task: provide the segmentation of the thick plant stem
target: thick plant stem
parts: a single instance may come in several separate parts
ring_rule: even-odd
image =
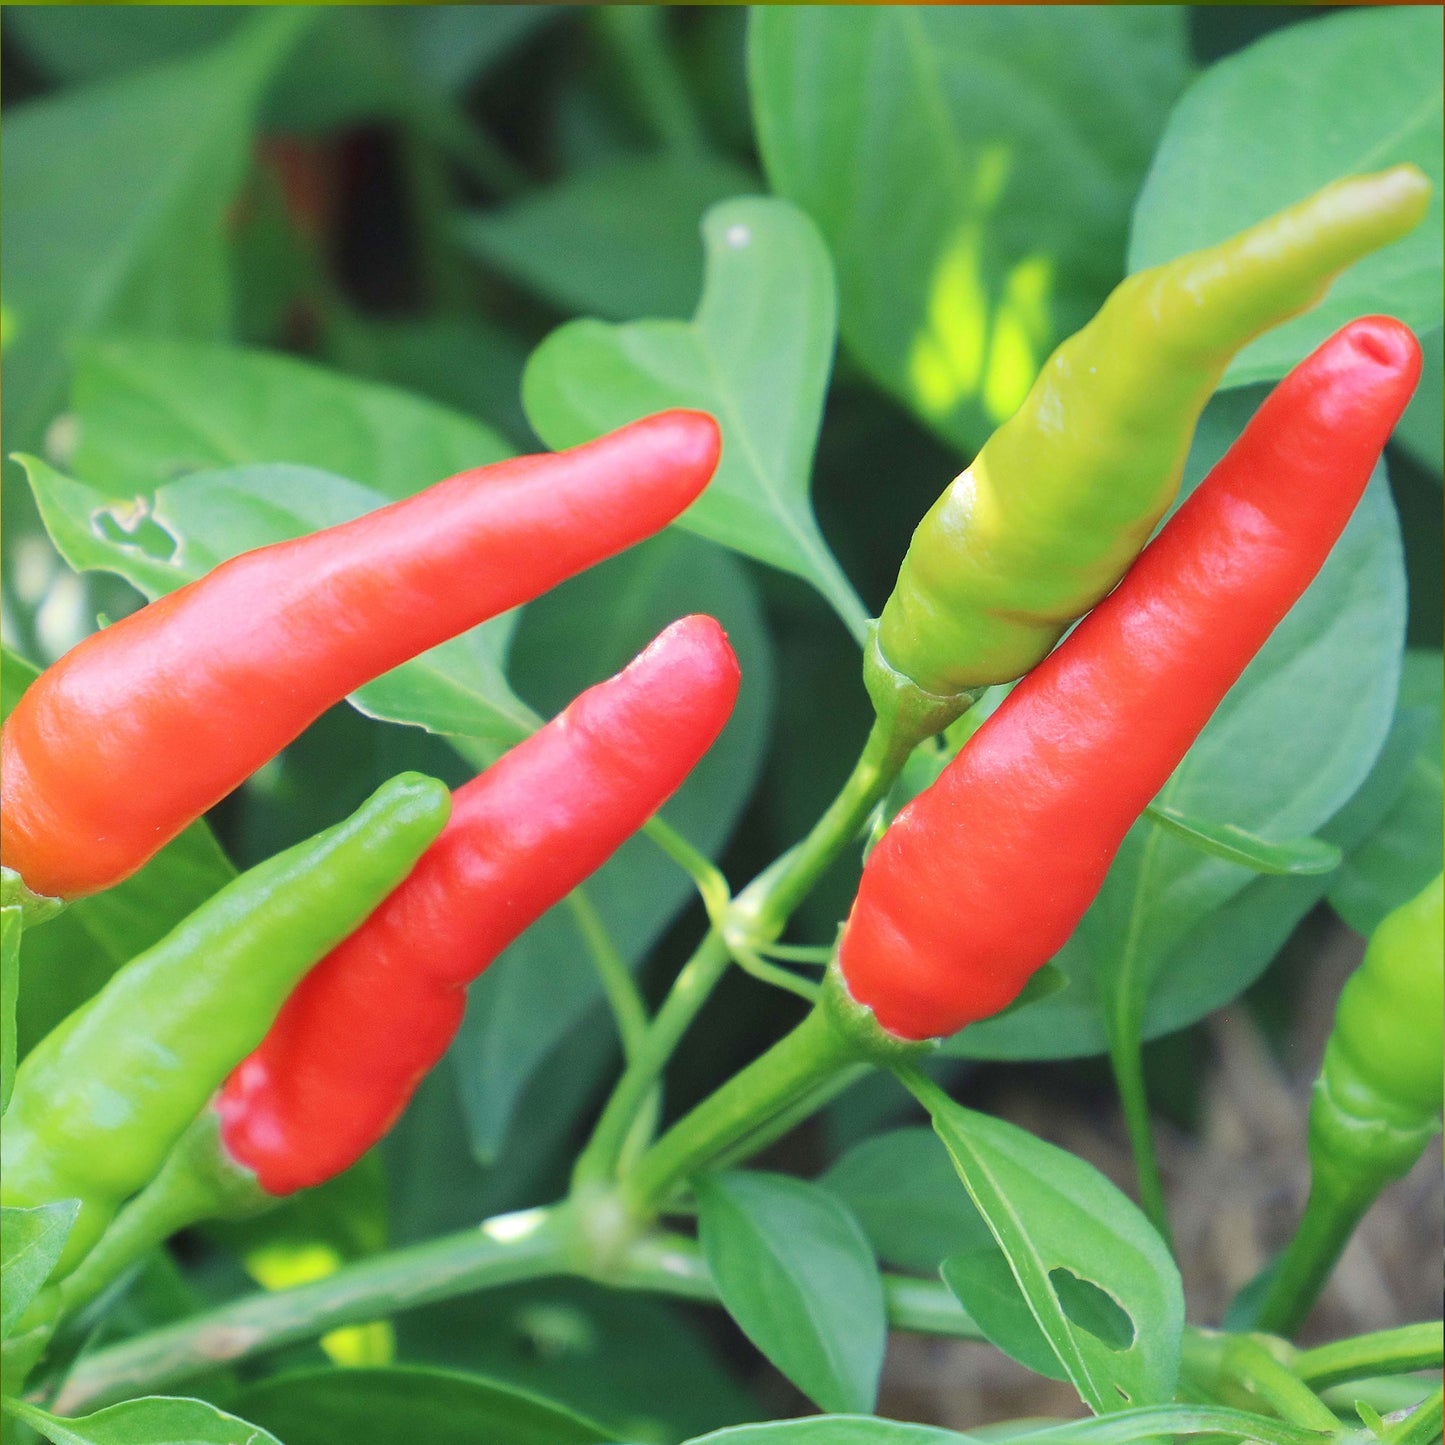
[[[901,770],[909,749],[876,724],[848,780],[805,839],[746,888],[729,908],[729,920],[745,935],[745,944],[767,943],[781,933],[790,915],[843,849],[856,837]],[[727,941],[715,925],[681,971],[627,1066],[574,1170],[575,1185],[597,1184],[612,1177],[633,1124],[681,1039],[732,962]]]
[[[1373,1190],[1354,1195],[1328,1190],[1316,1179],[1297,1229],[1275,1269],[1255,1322],[1260,1331],[1287,1336],[1295,1332],[1315,1303],[1354,1230],[1374,1199]]]
[[[1333,1432],[1339,1424],[1334,1414],[1317,1395],[1271,1353],[1262,1339],[1254,1335],[1228,1336],[1224,1344],[1222,1360],[1224,1373],[1244,1387],[1250,1399],[1264,1402],[1283,1419],[1305,1428]]]
[[[316,1283],[253,1296],[90,1354],[73,1369],[53,1408],[70,1415],[118,1399],[164,1389],[212,1369],[320,1335],[342,1325],[364,1322],[428,1303],[522,1280],[562,1275],[589,1276],[592,1271],[577,1238],[577,1224],[564,1205],[497,1217],[480,1227],[351,1265]],[[606,1272],[607,1285],[714,1303],[718,1296],[696,1241],[677,1235],[650,1232],[634,1240]],[[957,1338],[980,1338],[980,1330],[941,1283],[884,1275],[884,1293],[895,1328]]]
[[[673,1126],[638,1163],[621,1184],[623,1201],[638,1219],[649,1219],[665,1207],[673,1188],[723,1152],[762,1129],[780,1114],[789,1112],[800,1097],[827,1097],[819,1091],[835,1076],[859,1063],[855,1044],[836,1028],[824,1010],[816,1008],[792,1031]]]

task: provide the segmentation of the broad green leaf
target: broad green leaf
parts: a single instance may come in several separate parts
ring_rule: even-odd
[[[20,943],[23,927],[22,912],[17,904],[0,909],[0,1115],[8,1108],[17,1062],[17,1028],[16,1013],[19,993]]]
[[[73,469],[77,476],[119,498],[198,471],[285,462],[329,471],[377,492],[386,502],[409,496],[446,477],[511,456],[511,448],[495,433],[470,417],[404,392],[279,354],[132,337],[90,340],[78,347],[72,403],[78,427]]]
[[[664,153],[569,175],[550,188],[529,193],[503,207],[465,215],[458,221],[457,236],[464,249],[571,313],[624,321],[638,316],[685,317],[692,313],[703,279],[703,250],[698,233],[705,211],[714,203],[759,189],[755,176],[732,163],[706,158],[683,158]]]
[[[9,1336],[49,1277],[59,1259],[80,1207],[79,1200],[65,1200],[30,1208],[0,1208],[3,1227],[0,1233],[0,1339]]]
[[[930,1113],[964,1183],[1003,1252],[1030,1311],[1084,1402],[1098,1414],[1172,1400],[1179,1366],[1184,1310],[1182,1283],[1165,1244],[1140,1211],[1090,1164],[1005,1122],[961,1108],[927,1079],[914,1075],[909,1084]]]
[[[817,1181],[850,1209],[864,1229],[880,1258],[898,1268],[931,1274],[948,1256],[993,1241],[933,1130],[922,1127],[897,1129],[871,1138],[853,1147]]]
[[[614,1438],[612,1433],[552,1401],[479,1376],[432,1368],[402,1366],[286,1373],[243,1391],[236,1407],[290,1445],[388,1445],[410,1438],[432,1445],[469,1445],[493,1439],[516,1445],[603,1445]]]
[[[590,319],[569,323],[550,335],[531,357],[524,378],[524,405],[533,427],[552,448],[570,447],[666,406],[696,407],[713,413],[722,427],[723,451],[717,474],[701,498],[680,518],[680,526],[810,581],[861,641],[867,614],[817,529],[809,497],[810,473],[834,347],[835,301],[831,267],[822,241],[806,217],[784,201],[749,198],[714,206],[702,224],[707,261],[703,292],[694,321],[643,321],[617,327]]]
[[[1416,718],[1419,740],[1399,791],[1387,813],[1367,838],[1347,856],[1341,874],[1330,887],[1329,903],[1352,928],[1367,937],[1387,914],[1416,894],[1442,867],[1441,819],[1445,793],[1442,783],[1442,654],[1413,649],[1405,654],[1397,726]]]
[[[3,220],[7,326],[4,425],[8,449],[36,448],[63,400],[66,369],[63,348],[72,338],[105,327],[200,338],[219,338],[229,326],[230,290],[225,251],[226,215],[247,167],[255,109],[265,86],[310,21],[309,11],[259,11],[225,43],[196,57],[88,88],[48,96],[7,112],[4,175],[7,198]]]
[[[1420,338],[1423,356],[1422,374],[1414,396],[1397,426],[1395,438],[1434,473],[1438,481],[1445,462],[1445,425],[1442,421],[1442,400],[1445,396],[1445,330],[1437,328]]]
[[[199,1399],[147,1397],[116,1404],[82,1418],[62,1418],[28,1404],[7,1401],[7,1408],[56,1445],[283,1445],[271,1433]]]
[[[1404,581],[1397,521],[1382,474],[1377,475],[1323,570],[1225,698],[1155,802],[1189,816],[1231,823],[1258,837],[1322,836],[1325,842],[1347,846],[1324,826],[1359,788],[1384,743],[1393,711],[1404,631]],[[1145,818],[1129,831],[1099,895],[1056,960],[1070,979],[1070,988],[1012,1016],[971,1026],[949,1048],[977,1057],[1066,1057],[1105,1049],[1105,1019],[1112,1015],[1125,1033],[1140,1009],[1145,1037],[1185,1025],[1243,991],[1273,955],[1260,949],[1284,941],[1271,924],[1233,935],[1234,947],[1211,948],[1209,966],[1196,956],[1221,909],[1260,883],[1245,867],[1205,853]],[[1235,391],[1211,404],[1203,418],[1186,474],[1188,491],[1236,433],[1254,397]],[[1320,897],[1326,883],[1300,889],[1260,892],[1257,897]]]
[[[1088,319],[1123,274],[1127,213],[1171,104],[1188,76],[1186,15],[1171,7],[765,6],[751,12],[749,69],[758,141],[773,190],[802,206],[819,226],[838,266],[841,336],[862,367],[939,433],[964,450],[973,450],[1015,409],[1054,346]]]
[[[721,550],[671,530],[563,584],[528,607],[520,630],[513,670],[518,689],[546,715],[560,710],[576,693],[621,667],[666,624],[688,612],[706,612],[720,619],[738,656],[744,681],[729,725],[661,815],[705,853],[716,857],[750,796],[767,747],[773,690],[771,649],[753,584],[738,561]],[[534,923],[471,989],[465,1026],[453,1051],[478,1158],[489,1159],[500,1149],[522,1088],[566,1034],[601,997],[600,984],[571,910],[565,902]],[[647,837],[631,839],[582,889],[625,959],[638,963],[694,892],[691,882]]]
[[[1267,875],[1313,875],[1334,871],[1342,861],[1339,850],[1319,839],[1301,838],[1276,841],[1262,838],[1235,825],[1190,817],[1165,804],[1152,804],[1146,811],[1148,818],[1160,827],[1188,841],[1208,854]]]
[[[25,461],[47,530],[67,563],[78,570],[101,569],[120,573],[150,599],[169,593],[243,551],[352,520],[391,500],[377,489],[310,468],[278,464],[199,473],[160,486],[147,495],[121,502],[106,490],[68,479],[44,463],[29,457]],[[369,716],[423,727],[430,731],[511,744],[529,732],[536,721],[510,690],[502,670],[516,613],[494,619],[419,656],[357,690],[353,704]]]
[[[750,1339],[782,1373],[825,1410],[870,1410],[876,1395],[888,1330],[881,1282],[870,1246],[857,1220],[831,1193],[796,1178],[749,1172],[706,1176],[696,1182],[699,1211],[699,1239],[722,1302]]]
[[[1427,218],[1408,236],[1350,269],[1315,310],[1260,337],[1235,358],[1222,385],[1229,387],[1278,378],[1348,320],[1371,311],[1393,314],[1421,332],[1440,326],[1442,310],[1442,140],[1441,13],[1439,7],[1393,7],[1328,16],[1274,33],[1205,70],[1176,107],[1135,210],[1128,264],[1136,271],[1225,239],[1335,180],[1409,161],[1423,168],[1436,187]]]

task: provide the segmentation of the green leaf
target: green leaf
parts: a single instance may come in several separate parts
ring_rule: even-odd
[[[827,599],[860,642],[866,630],[866,612],[819,533],[809,499],[810,473],[834,346],[835,297],[828,255],[812,223],[793,207],[779,200],[741,199],[711,208],[702,226],[708,264],[703,292],[694,321],[642,321],[616,328],[591,319],[569,323],[548,337],[533,355],[524,374],[523,400],[530,422],[555,449],[577,444],[666,406],[697,407],[715,414],[725,443],[718,472],[702,497],[680,518],[680,526],[808,580]]]
[[[226,43],[199,56],[89,88],[57,94],[13,108],[6,120],[4,243],[7,326],[4,428],[9,448],[35,448],[63,401],[66,368],[62,347],[72,338],[105,326],[200,338],[221,337],[229,326],[230,288],[225,251],[226,213],[248,165],[254,114],[262,90],[310,20],[305,10],[260,11]]]
[[[1331,872],[1341,864],[1341,854],[1337,848],[1316,838],[1299,838],[1274,841],[1262,838],[1233,824],[1216,822],[1190,817],[1167,805],[1156,803],[1146,809],[1147,816],[1160,827],[1188,841],[1206,853],[1266,875],[1307,876]]]
[[[948,1156],[932,1129],[918,1127],[893,1130],[866,1140],[852,1148],[817,1181],[853,1212],[882,1260],[898,1268],[925,1273],[936,1271],[944,1258],[992,1241],[985,1224],[959,1181]]]
[[[19,992],[20,942],[23,927],[22,912],[19,906],[12,905],[0,909],[0,1115],[8,1108],[17,1062],[17,1037],[16,1012]]]
[[[275,1436],[204,1401],[183,1398],[147,1397],[115,1405],[76,1419],[62,1418],[28,1404],[7,1400],[6,1407],[56,1445],[282,1445]]]
[[[9,1337],[32,1301],[46,1282],[59,1259],[80,1207],[80,1201],[71,1199],[29,1208],[4,1207],[0,1212],[3,1227],[0,1234],[0,1339]]]
[[[795,1178],[757,1173],[727,1173],[698,1180],[699,1238],[722,1302],[752,1342],[803,1392],[827,1410],[869,1410],[875,1399],[886,1340],[886,1317],[881,1282],[870,1246],[856,1218],[829,1192]]]
[[[985,1242],[943,1260],[940,1271],[943,1280],[979,1326],[986,1338],[1005,1354],[1035,1373],[1064,1382],[1069,1376],[1031,1309],[1010,1267],[1008,1257],[991,1236]]]
[[[1010,1124],[961,1108],[921,1075],[907,1081],[930,1113],[959,1173],[1005,1256],[1031,1313],[1082,1399],[1099,1415],[1129,1406],[1168,1402],[1172,1398],[1179,1366],[1184,1310],[1182,1283],[1164,1242],[1135,1206],[1092,1166]]]
[[[1441,14],[1438,7],[1395,7],[1333,15],[1275,32],[1205,71],[1176,107],[1135,210],[1129,264],[1134,271],[1216,243],[1342,177],[1412,161],[1430,176],[1436,188],[1426,220],[1408,236],[1350,269],[1315,310],[1262,336],[1237,356],[1222,382],[1226,388],[1279,377],[1344,323],[1363,313],[1389,312],[1421,332],[1440,326],[1442,310],[1442,149]]]
[[[555,713],[578,692],[623,665],[668,622],[689,612],[705,612],[720,618],[740,661],[743,678],[739,699],[728,726],[661,815],[709,856],[717,856],[740,815],[762,767],[772,709],[773,667],[769,641],[753,583],[737,560],[719,549],[672,529],[582,574],[529,605],[520,630],[513,669],[519,688],[544,713]],[[599,980],[566,902],[535,922],[470,990],[466,1020],[453,1053],[477,1158],[489,1160],[500,1151],[524,1085],[601,995]],[[695,896],[690,881],[649,839],[631,839],[583,888],[624,958],[639,963],[680,909]]]
[[[749,65],[755,125],[773,191],[801,205],[820,227],[838,267],[842,335],[851,353],[876,380],[957,447],[972,451],[1020,403],[1041,364],[1061,339],[1084,324],[1122,275],[1128,210],[1170,106],[1188,76],[1186,16],[1170,7],[775,6],[752,11]]]
[[[1440,741],[1445,725],[1445,701],[1442,697],[1442,658],[1439,652],[1412,649],[1405,654],[1396,727],[1415,727],[1419,739],[1391,807],[1368,837],[1347,855],[1340,877],[1331,884],[1328,902],[1353,929],[1367,937],[1387,914],[1413,896],[1440,871],[1445,860],[1440,822],[1445,803]]]
[[[704,212],[717,201],[759,189],[755,176],[730,162],[704,157],[683,158],[667,153],[620,162],[568,176],[550,188],[532,192],[502,208],[466,215],[458,221],[457,238],[466,250],[571,313],[624,321],[638,316],[685,317],[692,311],[703,280],[703,249],[698,236]]]
[[[241,552],[351,520],[392,500],[375,488],[309,468],[280,464],[198,473],[159,487],[146,496],[118,502],[104,489],[71,480],[35,458],[23,458],[46,527],[65,560],[77,570],[102,569],[119,573],[151,599],[167,594]],[[502,667],[516,616],[513,611],[438,646],[358,689],[350,701],[368,716],[423,727],[430,731],[511,743],[528,734],[537,722],[508,687]]]
[[[1422,374],[1414,396],[1396,428],[1395,440],[1401,443],[1439,479],[1445,462],[1445,427],[1442,423],[1442,399],[1445,395],[1445,330],[1437,328],[1420,338],[1423,357]]]
[[[290,1445],[389,1445],[410,1438],[432,1445],[474,1445],[477,1441],[495,1440],[517,1445],[599,1445],[614,1439],[613,1433],[542,1397],[474,1375],[438,1369],[406,1367],[308,1371],[279,1376],[243,1391],[236,1406]]]
[[[685,1445],[968,1445],[979,1438],[929,1426],[903,1423],[871,1417],[832,1415],[828,1416],[739,1426],[715,1432],[689,1441]]]
[[[1318,577],[1235,684],[1155,802],[1191,818],[1224,819],[1253,835],[1286,838],[1320,834],[1327,842],[1346,847],[1325,825],[1357,790],[1381,749],[1392,717],[1403,640],[1405,589],[1397,520],[1382,473],[1377,475]],[[1146,817],[1129,831],[1099,895],[1055,961],[1070,978],[1070,988],[1010,1017],[974,1024],[949,1045],[952,1051],[978,1057],[1066,1058],[1106,1048],[1105,1018],[1114,1016],[1118,1027],[1142,1005],[1145,1038],[1186,1025],[1237,995],[1254,980],[1287,934],[1283,898],[1319,898],[1325,886],[1306,879],[1265,880],[1158,827]],[[1210,404],[1201,423],[1186,473],[1188,491],[1237,433],[1255,395],[1236,390]],[[1231,901],[1271,880],[1311,886],[1254,894],[1281,904],[1277,920],[1252,900],[1226,935],[1216,936]]]
[[[404,392],[278,354],[133,337],[86,341],[78,347],[72,403],[78,427],[74,474],[118,498],[198,471],[285,462],[335,473],[396,501],[450,475],[506,458],[513,450],[495,432],[469,417]]]

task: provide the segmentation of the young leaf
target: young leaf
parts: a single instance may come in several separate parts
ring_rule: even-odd
[[[1206,69],[1176,106],[1133,214],[1129,269],[1140,270],[1222,240],[1339,178],[1410,160],[1433,180],[1437,192],[1426,220],[1405,238],[1352,267],[1314,310],[1261,336],[1235,358],[1223,380],[1226,387],[1276,379],[1352,317],[1372,311],[1396,315],[1421,333],[1440,325],[1442,284],[1441,185],[1441,12],[1439,7],[1396,7],[1334,15],[1279,30]],[[1238,164],[1247,148],[1250,165]]]
[[[1179,1368],[1184,1306],[1180,1275],[1160,1236],[1127,1198],[1086,1162],[1007,1123],[962,1108],[924,1077],[912,1074],[906,1082],[930,1113],[959,1173],[1003,1253],[1030,1312],[1081,1398],[1098,1414],[1171,1400]],[[996,1295],[984,1307],[1017,1349],[1021,1334],[1007,1334],[1007,1308],[988,1310]]]
[[[59,1259],[80,1207],[78,1200],[65,1200],[30,1208],[6,1207],[0,1210],[3,1227],[0,1231],[0,1302],[0,1339],[9,1336],[36,1295],[44,1285]]]
[[[533,427],[552,448],[570,447],[658,409],[679,406],[711,411],[722,427],[723,453],[717,474],[702,497],[680,518],[680,526],[801,577],[820,590],[860,642],[866,630],[866,612],[817,529],[809,498],[810,471],[834,349],[836,302],[829,254],[808,218],[784,201],[750,198],[713,206],[703,223],[707,278],[693,321],[639,321],[617,328],[592,319],[569,323],[548,337],[531,357],[523,381],[523,403]]]
[[[781,1372],[825,1410],[866,1411],[873,1407],[886,1340],[886,1316],[881,1283],[869,1244],[858,1222],[833,1195],[801,1180],[758,1173],[732,1173],[702,1178],[697,1184],[700,1242],[723,1303],[746,1334]]]

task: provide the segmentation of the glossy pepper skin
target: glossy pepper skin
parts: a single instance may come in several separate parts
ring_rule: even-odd
[[[351,818],[240,875],[159,942],[121,968],[98,994],[59,1025],[23,1060],[4,1122],[5,1165],[0,1190],[4,1205],[28,1205],[79,1197],[82,1208],[60,1264],[62,1273],[96,1241],[120,1204],[149,1181],[223,1079],[260,1042],[297,980],[356,928],[403,879],[441,831],[450,812],[450,795],[444,783],[407,773],[382,786]]]
[[[1381,921],[1370,939],[1363,962],[1344,987],[1313,1095],[1309,1120],[1310,1194],[1298,1232],[1280,1263],[1256,1323],[1260,1329],[1283,1333],[1297,1325],[1323,1285],[1355,1227],[1385,1185],[1406,1175],[1439,1129],[1445,1075],[1445,877],[1439,877]]]
[[[947,1035],[1003,1009],[1066,940],[1100,886],[1127,829],[1166,781],[1233,682],[1318,571],[1353,510],[1419,374],[1419,348],[1405,326],[1387,318],[1365,318],[1347,326],[1296,367],[1270,395],[1237,442],[1138,559],[1119,586],[1001,704],[933,784],[902,810],[867,860],[837,960],[848,992],[892,1036],[914,1040]]]
[[[673,624],[621,673],[581,694],[565,711],[454,795],[451,821],[402,886],[302,982],[255,1053],[228,1079],[217,1100],[224,1149],[271,1194],[280,1195],[323,1181],[351,1164],[388,1130],[423,1076],[441,1056],[461,1023],[466,985],[530,924],[603,863],[677,788],[723,728],[740,682],[736,660],[718,623],[696,615]]]
[[[42,675],[17,706],[0,736],[0,855],[34,893],[65,899],[92,893],[122,880],[355,688],[409,659],[660,530],[701,493],[716,466],[720,445],[717,423],[704,413],[671,410],[566,452],[512,459],[459,475],[344,525],[243,554],[87,639]]]
[[[1113,588],[1173,501],[1198,417],[1234,355],[1255,336],[1317,303],[1339,271],[1410,230],[1424,214],[1431,184],[1414,166],[1399,166],[1375,175],[1347,178],[1221,244],[1126,278],[1087,326],[1063,343],[1044,367],[1024,402],[926,515],[914,535],[870,649],[867,679],[878,709],[900,677],[928,695],[948,697],[1019,677],[1046,655],[1066,628]]]

